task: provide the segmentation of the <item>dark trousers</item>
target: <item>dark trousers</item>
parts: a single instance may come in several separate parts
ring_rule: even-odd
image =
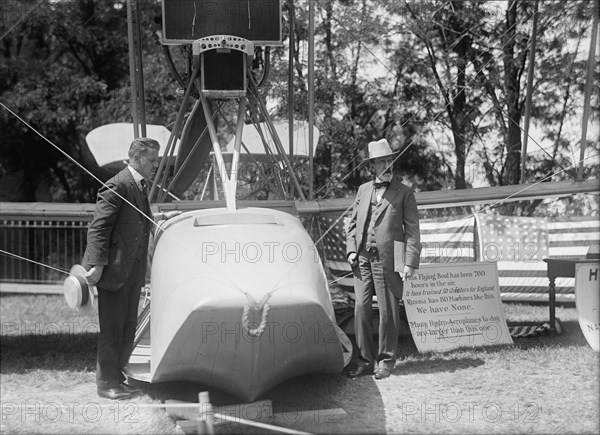
[[[115,388],[125,380],[123,371],[133,350],[141,288],[140,283],[144,283],[144,278],[139,279],[142,272],[141,262],[137,261],[128,280],[123,287],[116,291],[109,291],[98,288],[98,307],[100,332],[98,342],[96,380],[97,386],[101,388]]]
[[[377,251],[371,252],[360,250],[358,257],[358,263],[354,270],[355,306],[355,334],[360,358],[371,363],[376,363],[392,370],[396,361],[400,321],[399,312],[399,302],[390,289],[384,278],[382,262]],[[373,315],[372,300],[373,294],[377,296],[380,317],[378,349],[376,351],[372,331]]]

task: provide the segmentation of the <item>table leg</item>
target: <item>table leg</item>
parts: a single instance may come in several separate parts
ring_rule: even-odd
[[[550,330],[552,333],[556,333],[555,320],[555,297],[556,299],[555,290],[555,277],[549,277],[549,308],[550,326]]]

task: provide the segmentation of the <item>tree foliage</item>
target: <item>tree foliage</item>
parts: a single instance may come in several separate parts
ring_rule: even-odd
[[[583,0],[569,2],[513,0],[498,2],[434,0],[405,1],[365,0],[316,0],[314,118],[322,136],[315,157],[314,185],[316,198],[352,196],[357,186],[371,176],[363,162],[368,142],[385,137],[401,153],[394,170],[417,190],[468,188],[477,182],[493,186],[519,183],[527,73],[534,15],[538,20],[531,125],[543,133],[529,140],[526,181],[573,179],[578,163],[572,150],[579,136],[573,136],[573,121],[580,119],[587,65],[586,54],[594,3]],[[1,136],[0,192],[4,200],[90,201],[98,183],[51,145],[49,141],[102,179],[109,175],[97,167],[85,143],[85,134],[101,124],[131,120],[128,56],[126,0],[78,0],[50,1],[8,0],[13,9],[10,21],[3,22],[0,55],[0,123]],[[175,80],[153,33],[159,28],[154,20],[161,13],[160,0],[140,0],[147,122],[172,126],[181,100],[180,89],[189,78],[190,46],[169,48],[180,76]],[[290,9],[293,3],[294,16],[293,107],[295,119],[308,119],[308,2],[283,2],[283,45],[271,48],[271,75],[262,90],[273,119],[285,120],[288,116],[288,100]],[[268,182],[260,181],[254,169],[246,171],[248,188],[242,195],[258,198],[271,197],[273,190]],[[185,197],[196,198],[206,183],[201,179]],[[306,190],[306,165],[296,169]],[[598,120],[598,102],[594,99],[592,118]],[[585,175],[592,175],[594,164],[589,160]],[[598,89],[598,73],[593,78]]]
[[[5,107],[0,113],[2,170],[3,179],[15,180],[6,187],[18,185],[20,189],[0,188],[3,199],[21,201],[48,200],[72,202],[90,200],[99,185],[78,163],[101,179],[106,179],[110,174],[98,167],[85,142],[85,135],[95,127],[111,122],[130,120],[130,104],[126,8],[123,1],[98,0],[79,0],[55,2],[43,0],[34,2],[11,1],[8,5],[14,8],[11,23],[3,23],[3,30],[7,30],[3,39],[0,68],[0,100]],[[144,45],[147,61],[151,62],[148,82],[151,86],[148,96],[153,108],[151,119],[168,117],[165,109],[174,105],[155,104],[153,98],[163,103],[169,96],[164,68],[157,74],[153,74],[158,61],[155,48],[148,41]],[[149,14],[157,7],[156,2],[146,2],[144,10]]]

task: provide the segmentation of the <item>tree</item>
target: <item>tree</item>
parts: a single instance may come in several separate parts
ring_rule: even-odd
[[[99,184],[72,160],[77,162],[104,181],[112,174],[98,167],[85,142],[85,135],[94,128],[107,123],[131,120],[126,9],[124,0],[74,0],[58,2],[43,0],[32,5],[32,9],[18,10],[17,26],[7,29],[0,55],[0,101],[7,107],[0,110],[1,152],[3,157],[1,167],[2,174],[16,176],[22,189],[16,193],[0,189],[4,199],[16,201],[34,201],[38,200],[76,202],[91,201]],[[175,80],[169,76],[165,62],[161,58],[161,48],[153,43],[150,32],[142,37],[146,72],[148,122],[166,124],[173,120],[177,105]],[[159,3],[154,0],[139,1],[143,19],[142,29],[149,30],[155,16],[159,14]],[[54,147],[49,142],[70,156],[72,161]],[[28,128],[17,116],[21,118],[33,128]],[[48,192],[42,194],[44,185]]]
[[[429,124],[441,126],[433,136],[437,141],[446,133],[452,139],[455,168],[447,168],[454,176],[455,188],[465,187],[464,166],[470,150],[474,150],[482,161],[487,182],[491,185],[519,184],[521,171],[522,123],[525,98],[524,74],[526,70],[531,40],[531,24],[535,10],[535,2],[512,0],[506,3],[469,2],[457,1],[390,2],[386,8],[398,22],[398,33],[408,30],[418,39],[400,41],[391,49],[400,63],[406,50],[412,50],[423,65],[428,65],[429,71],[420,71],[420,79],[435,85],[437,93],[425,90],[418,92],[423,112],[434,106],[428,113]],[[544,139],[552,139],[554,146],[546,159],[528,158],[528,182],[546,178],[557,168],[565,169],[564,153],[570,143],[564,136],[564,126],[567,118],[576,116],[575,94],[582,95],[585,62],[576,59],[577,46],[589,31],[591,2],[540,2],[537,52],[542,53],[536,59],[532,121],[545,130]]]
[[[315,160],[315,191],[317,197],[339,197],[353,195],[357,186],[370,176],[363,162],[368,141],[386,137],[397,150],[411,144],[418,153],[406,152],[396,169],[418,188],[425,190],[439,184],[440,179],[446,176],[434,165],[439,159],[431,158],[434,152],[426,149],[420,137],[421,118],[417,116],[418,109],[414,101],[405,102],[420,88],[415,83],[397,79],[394,86],[390,86],[387,77],[373,77],[369,71],[382,66],[381,50],[375,47],[386,37],[382,37],[391,24],[381,13],[381,2],[362,0],[347,0],[342,2],[319,2],[316,9],[315,52],[315,119],[321,133],[320,143]],[[300,117],[307,116],[307,85],[304,78],[307,74],[306,46],[307,42],[307,12],[305,5],[296,3],[295,52],[295,111]],[[269,89],[270,96],[278,103],[274,116],[287,117],[287,78],[285,72],[287,55],[285,47],[275,50],[272,79]],[[411,69],[414,62],[407,62],[394,78],[401,78],[403,73]],[[431,165],[418,164],[427,160]]]
[[[485,180],[490,186],[519,183],[521,155],[521,128],[525,97],[523,81],[528,58],[534,2],[521,0],[505,2],[342,0],[316,2],[315,122],[322,134],[315,161],[316,197],[348,197],[369,175],[362,163],[368,141],[385,137],[403,154],[395,169],[417,190],[470,187],[469,162],[483,168]],[[102,179],[107,177],[96,166],[85,144],[85,133],[104,123],[130,120],[128,61],[125,0],[42,0],[31,13],[22,13],[14,30],[7,27],[0,51],[0,102]],[[545,1],[539,3],[538,52],[536,59],[532,124],[542,128],[552,145],[547,154],[527,156],[528,181],[540,180],[559,170],[551,179],[571,176],[565,124],[578,113],[583,86],[585,61],[575,56],[576,46],[588,36],[592,3],[581,0],[571,2]],[[45,178],[49,181],[53,201],[90,201],[98,184],[6,109],[0,109],[1,161],[0,174],[6,181],[10,175],[23,181],[24,189],[10,199],[29,201],[37,199]],[[159,0],[137,0],[141,8],[147,115],[147,122],[172,126],[181,100],[176,91],[189,79],[190,46],[170,48],[181,77],[174,78],[152,34],[158,27],[153,19],[161,13]],[[307,119],[307,4],[295,1],[294,54],[294,111],[296,118]],[[283,28],[284,45],[271,49],[271,74],[262,91],[274,119],[288,119],[288,26]],[[263,198],[273,193],[267,182],[243,193]],[[256,183],[255,173],[248,172],[248,183]],[[284,17],[290,5],[284,1]],[[598,118],[597,104],[592,116]]]
[[[568,150],[569,144],[562,135],[566,117],[576,116],[576,107],[572,92],[582,95],[585,62],[575,60],[576,52],[569,48],[570,43],[575,42],[577,48],[588,31],[586,24],[590,22],[591,4],[587,2],[540,2],[539,20],[536,51],[542,55],[536,57],[536,62],[533,91],[535,96],[531,121],[539,124],[546,132],[545,137],[554,141],[554,148],[547,162],[536,167],[536,159],[531,160],[528,182],[548,177],[557,167],[563,166],[561,153]],[[473,53],[473,64],[477,71],[481,85],[485,89],[493,108],[496,119],[495,128],[500,132],[501,141],[496,148],[484,148],[481,152],[489,185],[519,184],[521,165],[521,121],[524,109],[525,98],[524,73],[527,65],[531,32],[529,28],[534,11],[533,2],[513,1],[508,2],[504,19],[487,34],[491,41],[501,41],[502,56],[493,55],[499,48],[487,49],[481,43]],[[577,22],[577,27],[565,34],[564,30],[572,27]]]
[[[87,0],[68,2],[51,2],[46,0],[36,3],[3,40],[0,93],[3,104],[13,112],[3,109],[0,116],[0,128],[4,134],[1,146],[4,170],[10,172],[21,171],[23,189],[18,196],[9,199],[21,201],[34,201],[41,185],[48,184],[50,196],[65,201],[81,201],[88,198],[93,184],[88,177],[80,177],[81,169],[52,146],[49,142],[89,168],[95,164],[84,146],[84,136],[92,118],[94,106],[121,83],[127,64],[120,57],[127,50],[126,40],[119,35],[125,22],[124,12],[116,8],[117,2],[98,2]],[[30,124],[32,128],[28,128],[17,116]]]

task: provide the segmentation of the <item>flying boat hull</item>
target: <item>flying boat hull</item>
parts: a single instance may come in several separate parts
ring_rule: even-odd
[[[152,266],[151,349],[150,382],[179,381],[197,381],[246,400],[252,400],[276,385],[292,377],[308,373],[339,373],[344,367],[344,357],[324,271],[313,242],[298,219],[286,213],[270,209],[249,208],[230,212],[220,208],[188,212],[166,222],[156,240]]]

